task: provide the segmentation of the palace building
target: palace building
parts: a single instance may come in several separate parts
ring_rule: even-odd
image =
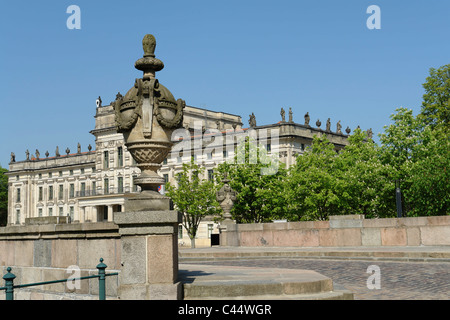
[[[138,176],[140,171],[125,144],[123,134],[117,132],[115,121],[115,113],[112,105],[102,106],[100,97],[97,101],[95,120],[95,127],[91,132],[95,137],[95,151],[89,146],[87,151],[82,151],[79,143],[75,153],[67,149],[61,155],[57,147],[54,155],[49,155],[48,150],[43,158],[37,149],[33,156],[27,151],[25,160],[16,161],[14,154],[12,154],[8,175],[9,186],[8,213],[8,225],[44,224],[49,223],[84,223],[104,221],[113,221],[113,212],[124,212],[125,194],[139,192],[139,187],[134,184],[134,178]],[[250,115],[250,128],[243,128],[241,116],[198,108],[187,105],[184,110],[183,127],[195,141],[197,132],[195,128],[201,127],[200,132],[206,135],[209,131],[221,134],[228,132],[246,132],[251,129],[265,137],[263,143],[270,154],[275,148],[270,139],[270,132],[276,129],[276,150],[281,161],[288,166],[293,164],[297,155],[302,154],[311,143],[314,135],[326,134],[338,151],[346,145],[349,132],[347,127],[347,134],[342,134],[339,121],[335,132],[331,132],[329,119],[325,130],[320,128],[320,121],[314,128],[309,125],[309,114],[305,115],[304,124],[295,123],[290,109],[289,120],[285,122],[283,109],[281,113],[282,118],[280,122],[267,125],[257,126],[254,115]],[[206,152],[205,147],[214,151],[213,147],[200,143],[201,152],[192,147],[192,152],[182,152],[174,156],[169,155],[158,172],[166,182],[176,182],[176,174],[182,170],[182,164],[190,161],[193,156],[205,167],[208,178],[212,179],[215,166],[233,156],[233,148],[229,149],[224,147],[222,152]],[[209,245],[210,234],[217,231],[217,224],[207,217],[199,227],[197,245]],[[190,243],[187,234],[180,226],[179,233],[179,245]],[[176,149],[177,142],[171,152]]]

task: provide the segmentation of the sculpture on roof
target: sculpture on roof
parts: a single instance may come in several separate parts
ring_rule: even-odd
[[[293,114],[291,106],[289,109],[289,123],[293,123]]]
[[[249,124],[250,128],[252,128],[256,127],[256,118],[253,112],[249,117]]]
[[[308,126],[309,126],[310,119],[309,112],[307,112],[304,117],[305,119],[305,125]]]
[[[326,124],[326,130],[327,132],[331,132],[331,125],[330,118],[328,118]]]
[[[285,122],[285,112],[284,108],[281,108],[280,114],[282,119],[282,122]]]
[[[342,129],[342,125],[340,123],[341,121],[339,120],[336,125],[337,126],[336,131],[337,134],[342,134],[341,127]]]

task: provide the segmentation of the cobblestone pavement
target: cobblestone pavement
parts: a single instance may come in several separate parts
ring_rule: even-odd
[[[450,262],[400,262],[349,260],[309,259],[287,259],[241,260],[232,260],[200,262],[189,262],[201,264],[229,266],[266,267],[288,268],[313,270],[331,278],[336,289],[347,289],[354,292],[354,300],[450,300]],[[380,289],[368,289],[367,280],[373,274],[367,272],[370,265],[377,265],[380,269]]]

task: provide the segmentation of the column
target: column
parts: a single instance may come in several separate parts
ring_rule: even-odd
[[[113,205],[108,205],[107,208],[107,221],[108,221],[112,222],[113,220]]]

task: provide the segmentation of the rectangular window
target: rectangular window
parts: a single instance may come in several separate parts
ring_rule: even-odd
[[[53,186],[49,186],[49,195],[48,200],[51,200],[49,201],[53,200],[54,195]]]
[[[16,209],[16,224],[20,224],[20,209]]]
[[[53,208],[49,208],[48,211],[49,214],[47,215],[52,216],[53,214]]]
[[[63,207],[59,207],[59,215],[62,216],[64,215],[64,211]]]
[[[94,180],[92,183],[92,195],[96,195],[96,183]]]
[[[119,167],[123,167],[123,149],[122,147],[118,147],[118,165]]]
[[[167,174],[163,174],[164,182],[167,183],[169,182],[169,175]]]
[[[40,180],[41,178],[42,180],[42,174],[40,172],[38,176]]]
[[[103,167],[104,169],[108,169],[109,167],[109,153],[108,151],[104,151]]]
[[[64,190],[63,185],[59,185],[58,199],[61,200],[63,200],[63,196]]]
[[[208,224],[208,237],[210,240],[211,236],[211,235],[213,231],[213,224]]]
[[[80,196],[85,196],[86,194],[85,195],[86,190],[86,186],[85,182],[82,182],[80,186],[81,188],[80,192]]]
[[[74,207],[72,206],[69,207],[70,217],[71,221],[74,221]]]
[[[69,197],[72,198],[75,196],[75,188],[74,184],[70,184]]]
[[[49,178],[52,178],[52,172],[49,172],[48,175]]]
[[[109,180],[110,179],[106,178],[104,180],[104,194],[109,194]]]
[[[213,181],[214,179],[214,171],[213,169],[209,169],[208,172],[208,181]]]
[[[83,168],[81,168],[80,172],[81,170],[81,174],[84,174],[85,173],[85,169]]]
[[[122,193],[124,192],[123,187],[123,177],[118,177],[118,193]]]
[[[42,201],[43,199],[43,187],[39,187],[38,197],[38,201]]]
[[[183,227],[184,226],[180,225],[178,227],[178,239],[182,239],[183,237]]]
[[[271,150],[271,145],[269,142],[266,146],[267,153],[268,152],[272,151]]]
[[[135,184],[135,180],[136,176],[133,176],[132,178],[133,192],[137,192],[138,190],[138,185]]]
[[[74,172],[72,169],[69,171],[70,176],[71,175],[72,176]]]
[[[41,217],[42,217],[42,212],[43,214],[42,208],[38,208],[38,216]]]
[[[16,190],[16,202],[20,202],[21,200],[21,190],[22,189],[18,188]]]

